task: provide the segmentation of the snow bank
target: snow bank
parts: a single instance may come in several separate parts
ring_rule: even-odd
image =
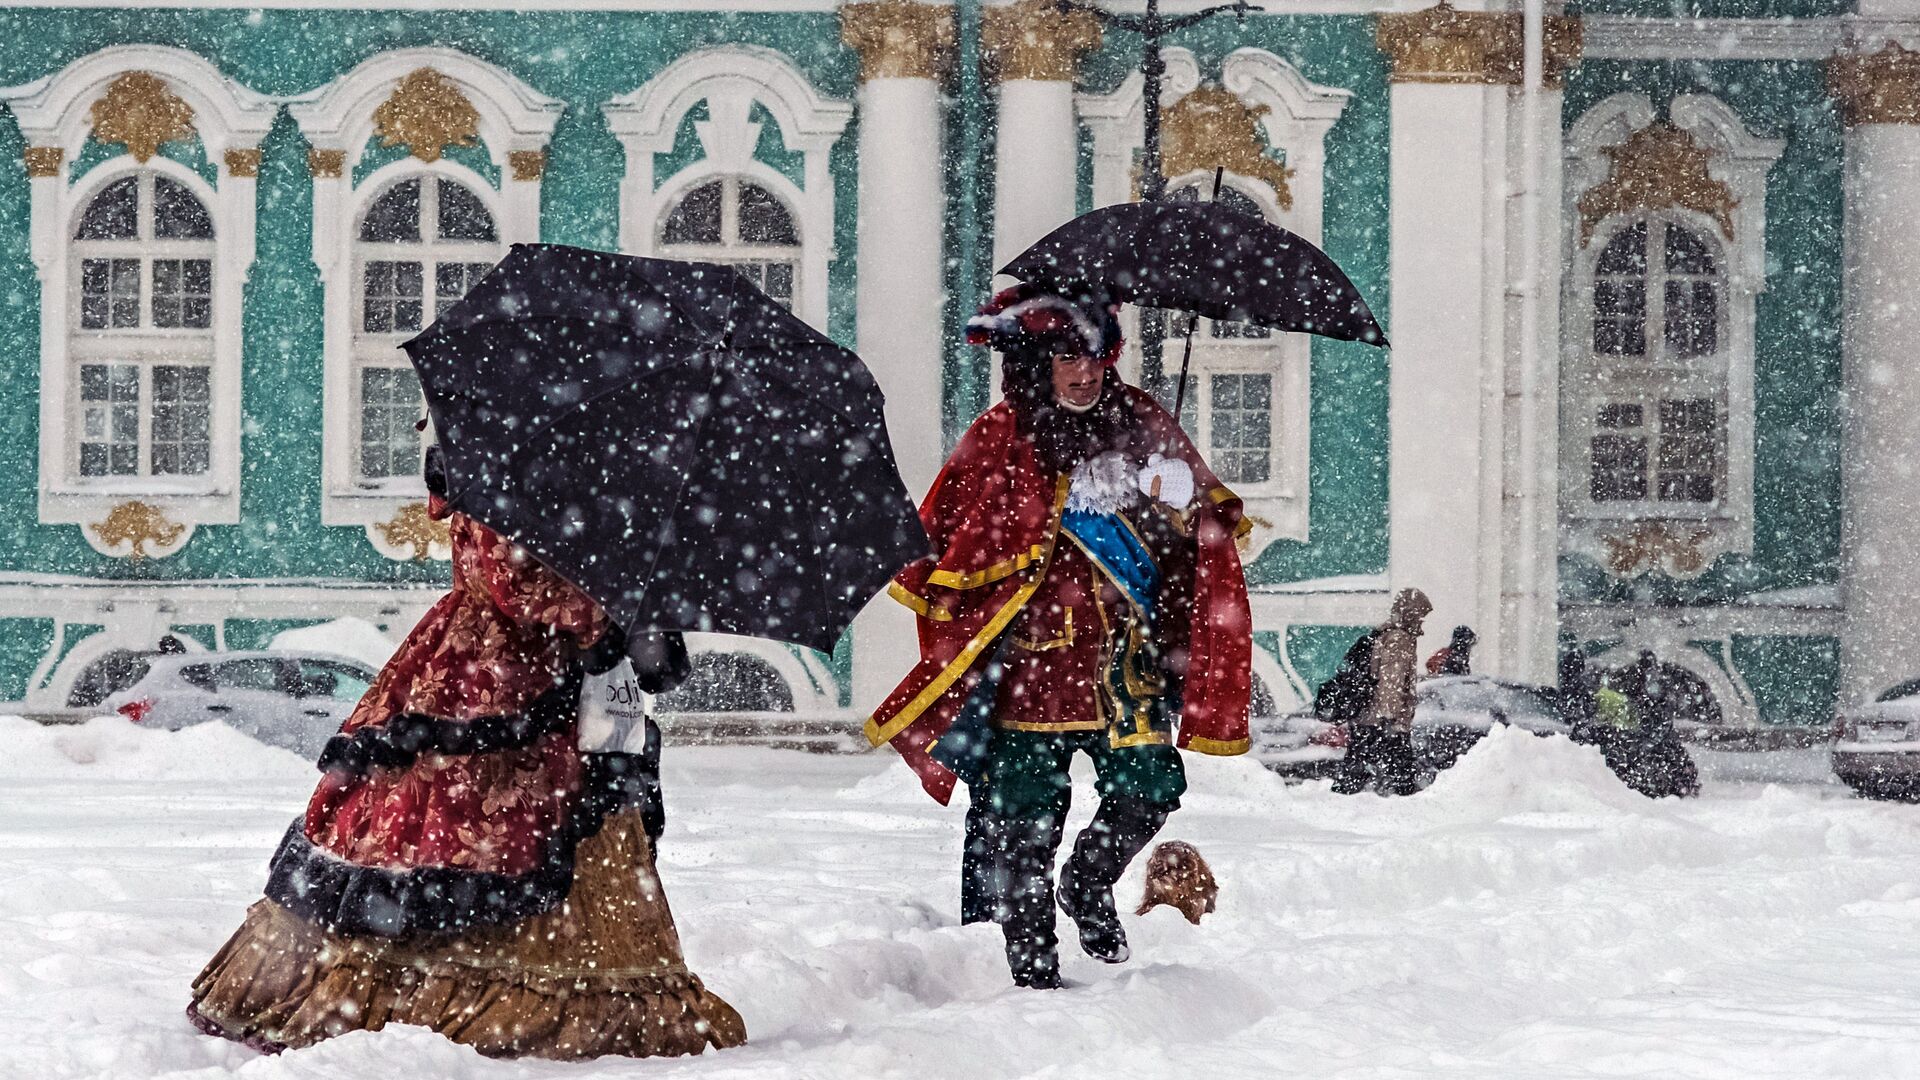
[[[282,631],[271,640],[270,648],[279,650],[325,652],[358,660],[376,669],[382,668],[399,644],[369,622],[354,617],[343,617],[331,621],[306,627]]]
[[[91,781],[163,781],[230,782],[236,780],[312,780],[313,765],[294,753],[268,746],[221,723],[209,722],[173,732],[143,728],[120,716],[103,716],[75,725],[43,725],[18,717],[0,717],[0,743],[8,749],[0,758],[0,785],[10,780],[42,780],[62,778]]]
[[[1644,812],[1654,803],[1628,788],[1607,766],[1598,749],[1576,743],[1564,735],[1538,736],[1507,725],[1496,725],[1451,768],[1438,774],[1429,787],[1415,798],[1483,820],[1496,820],[1520,814]]]

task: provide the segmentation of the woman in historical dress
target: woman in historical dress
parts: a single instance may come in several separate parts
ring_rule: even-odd
[[[435,459],[429,458],[430,513],[450,521],[454,586],[419,623],[322,754],[320,784],[274,856],[264,897],[194,982],[189,1016],[203,1030],[271,1052],[390,1023],[425,1026],[489,1055],[574,1059],[606,1055],[680,1055],[739,1045],[746,1037],[740,1016],[687,969],[656,870],[646,823],[658,788],[632,774],[627,755],[582,754],[574,731],[582,680],[621,661],[625,640],[594,601],[514,544],[447,506]]]

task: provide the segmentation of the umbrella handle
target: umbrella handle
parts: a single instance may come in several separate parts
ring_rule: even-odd
[[[1180,424],[1184,406],[1184,401],[1193,346],[1193,339],[1199,315],[1191,314],[1186,328],[1182,362],[1177,387],[1174,415],[1176,424]],[[1224,166],[1217,166],[1210,200],[1217,203],[1223,180]]]

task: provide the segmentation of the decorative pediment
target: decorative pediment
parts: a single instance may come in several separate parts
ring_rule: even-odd
[[[447,147],[471,147],[478,144],[480,113],[459,87],[431,67],[422,67],[413,71],[400,80],[390,96],[373,114],[374,131],[385,148],[404,144],[415,158],[427,162],[438,161]]]
[[[1164,112],[1162,119],[1163,147],[1163,172],[1170,178],[1222,168],[1270,186],[1281,209],[1292,209],[1293,202],[1290,181],[1294,171],[1269,155],[1260,119],[1272,111],[1269,105],[1249,106],[1231,91],[1215,86],[1203,86],[1189,93]]]
[[[1740,203],[1729,184],[1711,175],[1713,152],[1695,140],[1691,134],[1665,121],[1656,121],[1634,132],[1623,143],[1602,148],[1611,164],[1608,178],[1578,197],[1582,245],[1590,242],[1599,223],[1616,214],[1677,208],[1691,210],[1712,219],[1729,241],[1734,237],[1734,214]]]
[[[131,71],[114,80],[89,110],[89,120],[94,138],[102,143],[122,143],[141,164],[150,160],[163,143],[190,138],[194,135],[194,109],[174,92],[162,78],[145,71]]]

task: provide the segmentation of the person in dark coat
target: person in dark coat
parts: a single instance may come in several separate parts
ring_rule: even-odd
[[[1412,794],[1417,788],[1418,767],[1412,747],[1411,734],[1416,704],[1416,651],[1424,620],[1433,608],[1429,598],[1418,588],[1405,588],[1394,596],[1387,620],[1373,632],[1368,668],[1371,674],[1371,700],[1348,724],[1349,741],[1346,755],[1332,789],[1341,794],[1358,794],[1371,784],[1382,794]]]
[[[1426,673],[1435,676],[1455,676],[1471,674],[1471,653],[1477,642],[1477,635],[1470,627],[1463,625],[1454,628],[1449,644],[1436,652],[1426,662]]]
[[[1701,789],[1697,769],[1674,727],[1674,715],[1679,702],[1655,655],[1644,650],[1631,666],[1611,672],[1604,681],[1593,677],[1578,653],[1562,659],[1561,698],[1563,713],[1573,726],[1574,739],[1599,748],[1610,770],[1632,789],[1650,798],[1696,796]]]

